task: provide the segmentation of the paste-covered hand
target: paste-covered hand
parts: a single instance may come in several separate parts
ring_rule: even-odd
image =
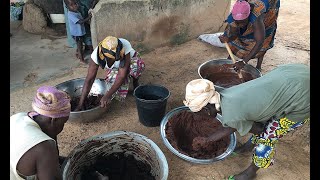
[[[243,69],[246,64],[246,62],[242,60],[238,61],[237,61],[234,66],[234,69],[237,71],[241,70],[242,69]]]
[[[101,99],[100,101],[100,105],[102,108],[107,107],[107,105],[111,103],[111,98],[108,96],[104,95]]]
[[[83,104],[78,104],[78,105],[75,109],[74,111],[80,111],[84,110],[84,108]]]

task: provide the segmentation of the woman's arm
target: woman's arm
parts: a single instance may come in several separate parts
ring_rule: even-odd
[[[228,135],[229,135],[234,132],[238,130],[237,129],[229,127],[225,127],[221,126],[217,131],[216,133],[208,137],[208,140],[209,142],[216,141]],[[257,135],[258,134],[262,133],[264,129],[264,124],[260,123],[254,122],[249,132]]]
[[[92,10],[95,6],[99,1],[100,0],[93,0],[91,3],[91,8]]]
[[[79,20],[77,23],[78,24],[82,24],[89,21],[92,17],[92,14],[90,13],[88,13],[88,17],[84,19]]]
[[[115,81],[115,82],[110,89],[102,98],[100,102],[101,103],[101,107],[105,107],[111,102],[111,98],[114,93],[118,90],[123,83],[129,72],[130,60],[131,60],[130,55],[130,53],[129,53],[123,58],[125,58],[125,62],[124,67],[119,67],[119,69],[117,77]]]
[[[226,136],[227,136],[236,131],[236,128],[226,127],[221,126],[215,133],[206,138],[207,137],[198,137],[193,139],[193,143],[192,145],[194,150],[198,150],[206,144],[212,142],[217,141]],[[249,132],[254,134],[256,135],[262,133],[264,129],[264,125],[261,123],[254,122]]]
[[[209,142],[211,142],[219,140],[224,137],[227,136],[236,131],[236,129],[229,127],[223,127],[221,126],[217,131],[216,133],[208,137],[207,140]]]
[[[79,103],[75,111],[78,111],[83,109],[83,104],[85,99],[88,95],[92,87],[92,85],[96,77],[99,66],[92,60],[89,63],[88,71],[87,74],[82,91],[82,92]]]
[[[199,151],[197,150],[199,150],[207,144],[211,142],[213,142],[219,140],[224,137],[227,136],[236,131],[236,129],[228,127],[220,127],[216,132],[208,137],[197,137],[193,139],[192,146],[193,150]]]

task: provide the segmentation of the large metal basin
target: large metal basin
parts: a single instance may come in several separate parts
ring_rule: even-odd
[[[117,153],[122,152],[126,155],[133,155],[136,159],[141,161],[151,166],[151,173],[155,178],[157,180],[167,180],[168,176],[169,170],[168,164],[165,156],[159,147],[150,139],[140,134],[132,132],[124,131],[114,131],[108,133],[94,136],[89,138],[82,141],[72,150],[63,164],[63,180],[74,180],[81,179],[77,176],[84,166],[89,166],[95,162],[100,155],[107,156],[113,153]]]
[[[226,59],[218,59],[216,60],[210,60],[205,62],[199,66],[198,71],[199,76],[203,79],[205,77],[209,77],[207,76],[209,75],[204,73],[208,71],[206,70],[210,68],[213,66],[217,66],[225,64],[233,64],[232,60]],[[249,64],[246,64],[243,69],[243,71],[250,73],[252,75],[253,79],[255,79],[262,76],[261,72],[256,68]],[[219,85],[214,85],[217,91],[221,91],[221,90],[225,89],[225,87],[217,86]]]
[[[181,106],[172,110],[164,116],[160,126],[160,131],[162,139],[166,147],[174,154],[180,158],[181,158],[187,161],[198,164],[210,164],[215,162],[220,161],[224,159],[232,153],[236,146],[236,134],[235,132],[230,135],[230,143],[226,151],[222,154],[216,157],[209,159],[199,159],[191,157],[181,153],[172,146],[168,140],[166,136],[165,129],[166,131],[166,125],[169,119],[174,115],[182,111],[187,110],[191,111],[190,110],[189,108],[185,106]],[[219,115],[218,113],[216,118],[220,121],[221,121],[222,117],[220,114]]]
[[[104,108],[102,108],[99,106],[94,108],[86,110],[73,112],[71,111],[68,121],[73,122],[90,122],[95,120],[101,117],[108,109],[108,107]],[[64,91],[69,94],[71,98],[79,96],[81,96],[82,89],[84,84],[85,78],[76,78],[78,79],[73,79],[62,83],[55,86],[57,89]],[[105,79],[95,79],[95,80],[89,93],[89,95],[96,94],[105,94],[108,89],[109,89],[106,84],[104,80]]]

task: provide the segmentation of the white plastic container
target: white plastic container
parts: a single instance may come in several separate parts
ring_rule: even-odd
[[[63,14],[50,14],[50,18],[52,21],[52,23],[65,23],[65,15]]]

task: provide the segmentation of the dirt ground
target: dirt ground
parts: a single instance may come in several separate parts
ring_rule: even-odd
[[[229,157],[223,161],[208,165],[202,165],[192,164],[179,158],[169,151],[161,140],[159,127],[152,128],[143,126],[139,121],[134,97],[129,94],[124,104],[116,101],[112,102],[112,106],[108,112],[100,119],[94,122],[78,124],[67,122],[63,131],[58,137],[58,143],[61,155],[67,156],[70,151],[82,140],[94,135],[101,134],[117,130],[123,130],[135,132],[146,136],[153,140],[165,154],[169,167],[169,179],[180,180],[213,180],[222,179],[230,175],[238,173],[245,169],[251,163],[251,154],[246,154],[241,156]],[[182,100],[184,99],[185,87],[187,83],[191,80],[199,77],[197,70],[200,64],[208,60],[214,59],[218,59],[227,57],[227,49],[215,47],[195,39],[178,46],[171,47],[167,46],[156,49],[142,56],[146,64],[146,68],[140,80],[141,84],[146,84],[150,83],[163,85],[169,89],[171,94],[167,104],[167,111],[183,105]],[[275,46],[267,52],[262,67],[262,73],[265,74],[280,64],[295,63],[301,63],[310,65],[310,23],[309,18],[310,0],[287,0],[281,2],[280,12],[278,22],[278,28],[275,41]],[[281,180],[291,179],[300,180],[310,179],[310,146],[309,148],[310,128],[308,124],[286,136],[278,143],[275,163],[271,168],[258,170],[258,175],[256,179],[263,180],[270,180],[274,179]],[[71,79],[85,76],[87,71],[87,66],[81,66],[76,68],[70,73],[63,77],[54,79],[41,84],[33,86],[26,87],[10,93],[10,115],[20,112],[26,112],[31,110],[31,103],[37,88],[43,85],[55,85]],[[241,137],[237,133],[238,142],[243,143],[249,136]],[[256,66],[256,61],[251,59],[250,64]],[[103,77],[103,72],[99,70],[99,77]]]

